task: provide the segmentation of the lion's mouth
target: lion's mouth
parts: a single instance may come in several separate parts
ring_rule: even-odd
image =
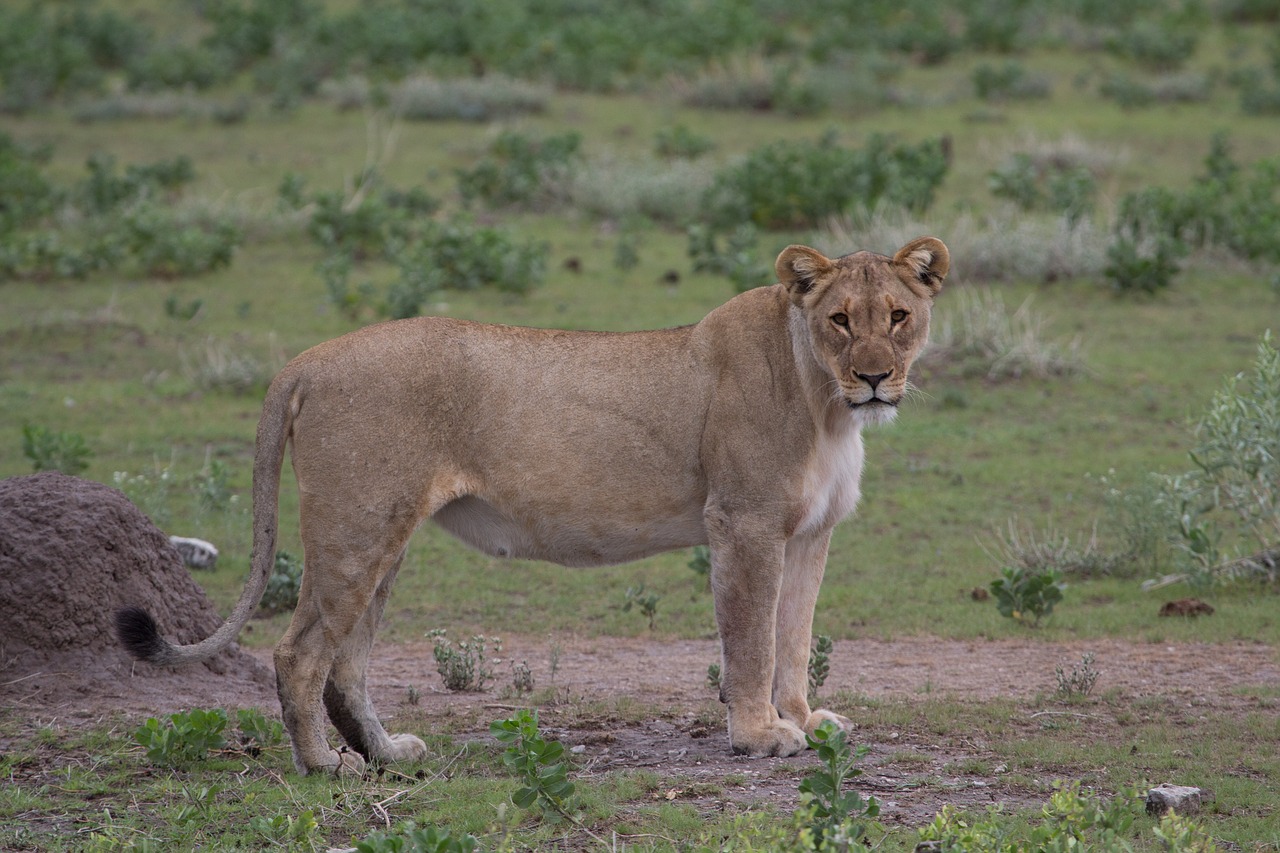
[[[897,405],[897,401],[890,401],[875,397],[862,401],[855,401],[846,399],[846,405],[852,410],[857,410],[872,407],[881,406],[894,409]]]

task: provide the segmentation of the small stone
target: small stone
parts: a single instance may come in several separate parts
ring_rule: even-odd
[[[217,548],[209,542],[197,538],[170,536],[169,541],[178,552],[187,567],[199,569],[211,569],[215,567],[218,554]]]
[[[1149,790],[1146,801],[1146,812],[1153,816],[1159,816],[1170,810],[1175,811],[1180,814],[1189,814],[1198,811],[1205,802],[1212,801],[1213,795],[1195,787],[1173,785],[1168,783],[1163,783]]]

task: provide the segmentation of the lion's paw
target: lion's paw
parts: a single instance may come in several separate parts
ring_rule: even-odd
[[[389,735],[391,747],[386,756],[386,760],[394,762],[419,761],[426,758],[428,750],[423,740],[413,735],[405,733]]]
[[[806,749],[807,745],[804,731],[790,721],[779,719],[770,724],[753,730],[743,731],[736,729],[731,732],[731,744],[734,754],[745,754],[755,757],[773,756],[784,757],[797,754]]]
[[[834,722],[842,731],[851,732],[855,726],[849,718],[824,709],[811,711],[803,727],[806,734],[812,735],[823,722]]]
[[[366,765],[365,759],[358,753],[345,748],[339,750],[328,749],[325,759],[314,764],[303,765],[299,761],[299,768],[305,774],[327,774],[342,777],[353,777],[358,778],[364,776]]]

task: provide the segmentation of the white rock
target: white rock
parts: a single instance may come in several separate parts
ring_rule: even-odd
[[[199,569],[211,569],[215,566],[218,555],[218,550],[214,545],[201,539],[175,536],[170,536],[169,541],[178,552],[187,567]]]
[[[1204,803],[1212,801],[1213,795],[1198,788],[1163,783],[1149,790],[1146,801],[1146,810],[1148,814],[1158,816],[1172,809],[1181,815],[1197,812]]]

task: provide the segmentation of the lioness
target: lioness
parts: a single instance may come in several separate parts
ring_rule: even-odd
[[[377,628],[412,531],[426,517],[490,556],[546,559],[569,566],[606,565],[700,544],[710,544],[715,611],[722,647],[721,699],[728,705],[729,742],[734,753],[791,756],[824,719],[848,727],[849,719],[808,705],[806,677],[813,614],[832,529],[857,503],[863,458],[862,427],[891,420],[907,389],[908,370],[927,340],[932,301],[950,267],[948,249],[936,238],[922,237],[887,257],[863,251],[833,260],[806,246],[789,246],[775,261],[779,284],[742,293],[688,328],[615,334],[517,328],[440,318],[407,319],[371,326],[319,345],[294,358],[270,384],[258,430],[253,476],[252,574],[230,617],[209,639],[177,648],[163,638],[148,613],[131,607],[116,614],[119,637],[135,657],[163,666],[205,659],[234,640],[262,596],[275,555],[280,475],[287,441],[300,493],[300,529],[306,565],[296,612],[274,655],[283,716],[299,772],[361,770],[365,761],[416,760],[426,753],[419,737],[385,732],[366,693],[366,665]],[[355,753],[328,747],[322,708]]]

